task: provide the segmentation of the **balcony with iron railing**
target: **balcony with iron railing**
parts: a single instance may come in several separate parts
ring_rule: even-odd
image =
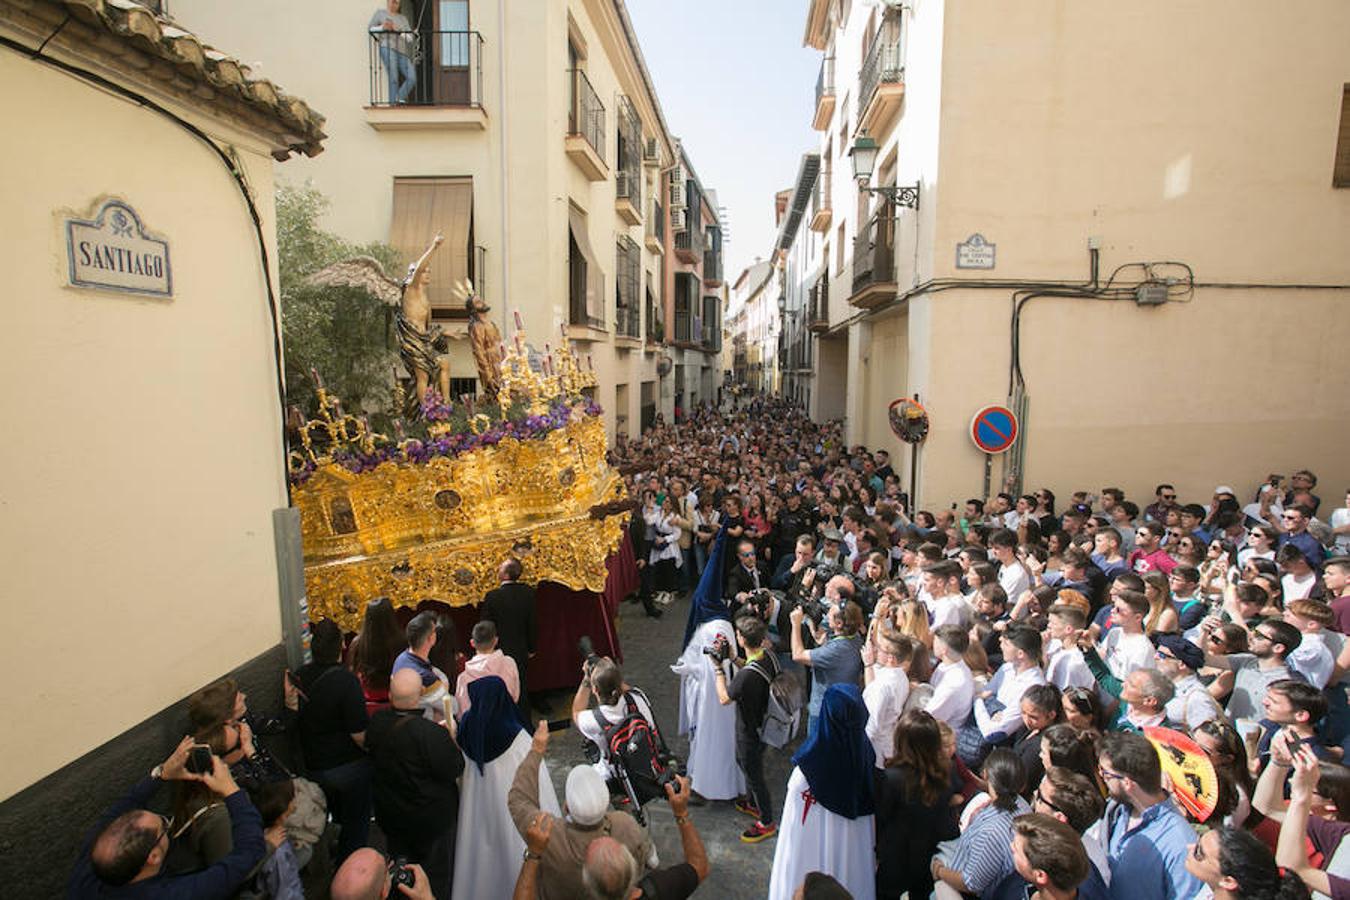
[[[833,115],[835,107],[834,69],[835,59],[833,55],[828,55],[823,58],[815,89],[815,105],[812,125],[815,130],[824,131],[829,128]]]
[[[676,232],[674,242],[676,256],[683,262],[689,264],[697,264],[703,262],[703,255],[706,248],[705,234],[702,228],[693,222],[689,222],[685,230]]]
[[[658,344],[665,341],[663,311],[660,304],[649,289],[646,296],[646,336],[648,344]]]
[[[641,309],[635,305],[618,305],[615,312],[615,335],[622,339],[631,339],[635,341],[640,341],[642,337],[641,324]]]
[[[854,242],[852,290],[849,303],[860,308],[869,309],[895,297],[897,290],[895,275],[895,205],[884,201],[873,216],[860,230]]]
[[[486,114],[483,106],[482,35],[475,31],[371,31],[368,44],[369,103],[366,109],[367,123],[376,130],[453,129],[458,128],[486,129]]]
[[[832,220],[832,170],[827,167],[821,169],[817,176],[813,190],[812,205],[812,214],[809,226],[813,231],[824,233],[829,230]]]
[[[572,69],[568,71],[569,84],[568,131],[565,140],[566,153],[591,181],[603,181],[609,177],[609,169],[605,155],[606,112],[604,106],[583,70]]]
[[[878,141],[894,121],[904,95],[904,43],[899,19],[891,17],[884,22],[869,48],[859,73],[858,114],[858,130],[867,132]]]
[[[645,232],[645,243],[648,250],[654,253],[663,253],[665,246],[665,230],[664,209],[658,200],[653,198],[650,202]]]
[[[829,282],[827,276],[822,278],[809,290],[806,311],[807,328],[812,332],[819,333],[828,329],[829,311]]]
[[[720,251],[710,247],[703,253],[703,261],[702,274],[705,287],[717,287],[721,285],[723,280],[723,272],[722,255]]]

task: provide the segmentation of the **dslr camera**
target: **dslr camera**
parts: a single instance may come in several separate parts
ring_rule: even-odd
[[[711,645],[707,645],[702,648],[703,654],[708,655],[716,665],[720,665],[733,656],[734,652],[729,641],[725,635],[718,634]]]
[[[602,659],[595,651],[592,640],[589,635],[582,635],[578,641],[578,650],[583,659],[584,666],[588,672]]]

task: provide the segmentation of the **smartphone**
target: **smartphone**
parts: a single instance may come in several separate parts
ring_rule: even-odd
[[[210,747],[204,744],[195,744],[191,746],[185,767],[189,773],[203,775],[211,773],[214,769],[213,754]]]

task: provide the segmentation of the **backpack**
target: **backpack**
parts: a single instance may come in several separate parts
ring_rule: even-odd
[[[661,780],[666,772],[670,755],[659,732],[642,714],[632,696],[637,690],[631,689],[623,694],[626,710],[624,718],[612,723],[597,707],[594,712],[602,730],[605,755],[612,765],[620,769],[632,788],[639,806],[666,795]]]
[[[780,669],[772,678],[756,660],[747,666],[767,681],[769,689],[768,702],[763,720],[758,731],[759,739],[769,747],[780,749],[793,739],[799,726],[802,704],[802,684],[794,673]]]

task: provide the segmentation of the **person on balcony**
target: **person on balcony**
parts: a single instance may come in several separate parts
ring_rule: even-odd
[[[401,0],[386,0],[386,8],[375,10],[367,26],[378,46],[380,58],[386,74],[388,86],[386,104],[405,104],[417,81],[413,59],[416,39],[407,18],[400,13]]]

